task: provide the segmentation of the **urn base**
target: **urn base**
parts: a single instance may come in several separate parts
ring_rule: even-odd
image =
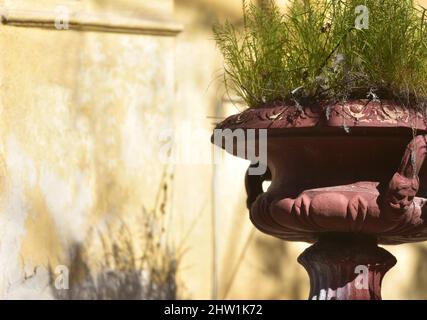
[[[318,241],[315,244],[308,248],[299,256],[298,261],[307,270],[310,280],[310,292],[309,299],[314,300],[381,300],[381,286],[382,280],[386,272],[392,268],[397,262],[394,256],[384,249],[378,246],[376,238],[367,235],[353,234],[325,234],[320,236]]]

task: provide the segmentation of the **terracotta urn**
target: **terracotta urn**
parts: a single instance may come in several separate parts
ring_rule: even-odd
[[[226,130],[232,132],[240,128],[246,133],[251,129],[259,130],[267,129],[267,172],[261,175],[246,175],[247,202],[251,221],[262,232],[287,241],[301,241],[313,243],[298,259],[308,272],[310,280],[310,299],[335,299],[342,300],[365,299],[376,300],[381,298],[381,282],[386,272],[395,265],[396,259],[378,244],[396,245],[405,243],[423,241],[427,239],[426,207],[427,189],[421,182],[425,181],[427,169],[423,167],[427,143],[426,115],[390,101],[354,100],[333,105],[322,105],[300,106],[277,104],[248,110],[228,118],[216,126],[216,130]],[[229,152],[256,161],[243,151],[234,143]],[[216,139],[212,135],[212,142],[225,149],[225,141]],[[262,185],[263,180],[272,180],[269,188],[264,192]],[[258,144],[260,138],[256,134],[254,138]],[[246,134],[246,138],[250,139],[253,135]]]

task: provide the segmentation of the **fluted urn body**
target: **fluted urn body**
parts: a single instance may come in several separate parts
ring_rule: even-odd
[[[427,171],[423,166],[426,150],[426,123],[423,113],[387,101],[358,100],[345,103],[326,106],[318,105],[306,106],[278,105],[248,110],[228,118],[217,126],[216,130],[245,130],[247,140],[254,137],[257,146],[261,135],[249,135],[250,130],[267,130],[266,164],[269,171],[261,176],[247,174],[246,183],[251,220],[259,230],[284,240],[317,243],[306,251],[299,259],[309,272],[312,289],[309,298],[342,299],[380,299],[380,283],[385,272],[395,264],[395,259],[376,244],[398,244],[427,240],[427,230],[425,200],[426,190],[423,184]],[[366,269],[368,286],[356,291],[358,270],[362,270],[364,265]],[[244,155],[253,162],[257,161],[241,150],[245,145],[234,143],[233,147],[227,151],[236,155]],[[261,186],[264,179],[271,179],[271,186],[264,192]],[[225,138],[212,141],[219,146],[226,148]],[[325,278],[326,274],[334,275]]]

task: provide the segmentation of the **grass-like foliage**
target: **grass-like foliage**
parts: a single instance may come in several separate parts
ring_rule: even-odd
[[[394,99],[409,107],[423,107],[427,99],[427,10],[414,4],[412,0],[290,0],[286,10],[280,10],[273,0],[264,0],[262,5],[257,5],[243,1],[243,28],[237,28],[228,22],[214,26],[215,39],[225,58],[225,83],[228,90],[232,91],[245,100],[249,107],[260,107],[273,102],[298,103],[325,101],[334,102],[357,98],[386,99]],[[369,10],[369,20],[357,18],[362,14],[355,9],[362,4]]]

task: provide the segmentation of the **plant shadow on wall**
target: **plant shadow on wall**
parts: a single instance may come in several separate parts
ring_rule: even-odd
[[[50,270],[51,285],[53,294],[56,299],[76,300],[144,300],[177,299],[177,282],[176,278],[177,266],[176,256],[167,240],[165,225],[166,220],[165,205],[167,184],[164,184],[159,196],[160,202],[156,209],[149,211],[143,208],[140,215],[135,216],[133,221],[122,220],[115,225],[106,224],[102,229],[92,229],[85,244],[76,244],[70,253],[68,265],[69,289],[58,288],[58,275],[54,270]]]

